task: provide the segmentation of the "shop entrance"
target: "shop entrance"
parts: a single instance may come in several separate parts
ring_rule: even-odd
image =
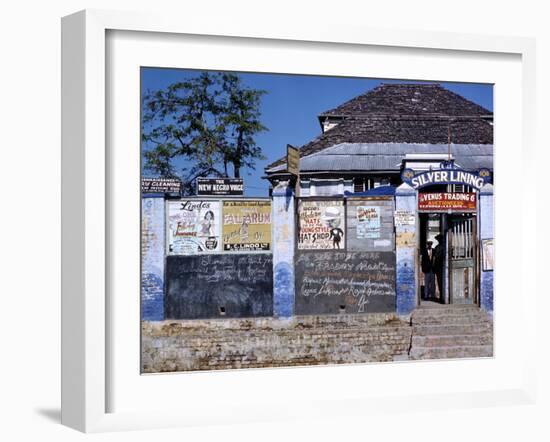
[[[457,214],[435,213],[420,213],[419,257],[418,276],[420,283],[420,299],[445,304],[477,304],[478,281],[477,244],[476,217],[474,213]]]

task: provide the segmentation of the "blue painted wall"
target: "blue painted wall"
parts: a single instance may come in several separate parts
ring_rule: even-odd
[[[412,187],[407,184],[402,184],[396,191],[396,211],[406,211],[415,215],[415,221],[414,225],[410,225],[396,226],[396,310],[399,315],[409,315],[416,307],[417,303],[415,262],[416,256],[417,226],[417,197],[416,192]]]
[[[295,245],[295,218],[294,189],[284,182],[273,188],[272,215],[273,265],[273,276],[274,280],[273,293],[273,312],[275,316],[282,317],[289,317],[293,315],[294,311],[295,289],[294,261]]]
[[[481,240],[494,238],[493,205],[493,187],[491,184],[487,184],[480,190],[479,205],[479,222],[480,238]],[[489,312],[492,312],[494,307],[494,296],[493,275],[494,271],[485,271],[481,270],[480,281],[480,304],[481,308]]]
[[[164,319],[164,266],[165,244],[164,211],[164,197],[147,197],[142,199],[142,239],[141,243],[142,263],[141,286],[141,314],[142,320],[157,321]]]

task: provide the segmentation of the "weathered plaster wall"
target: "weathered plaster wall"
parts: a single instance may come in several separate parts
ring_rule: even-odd
[[[480,190],[479,211],[479,222],[480,238],[481,240],[494,238],[494,232],[493,219],[494,215],[493,208],[493,187],[491,184],[487,184]],[[489,312],[493,312],[494,304],[493,281],[493,271],[483,271],[482,269],[480,277],[480,302],[481,308]]]
[[[147,197],[142,199],[142,227],[141,234],[142,238],[141,245],[142,268],[141,281],[141,296],[142,320],[159,321],[164,319],[163,295],[164,287],[164,260],[165,240],[164,217],[164,197]]]
[[[179,371],[288,366],[294,366],[388,361],[406,359],[410,346],[412,329],[410,322],[399,318],[394,314],[374,314],[367,315],[346,315],[296,316],[290,319],[264,318],[147,322],[142,322],[142,373]]]
[[[406,225],[396,226],[396,304],[397,314],[404,315],[411,313],[416,307],[417,300],[416,287],[416,276],[415,267],[418,217],[417,208],[417,197],[416,192],[412,187],[407,184],[403,184],[396,189],[396,210],[408,212],[415,214],[416,220],[414,225]]]
[[[289,317],[293,315],[294,311],[294,298],[295,286],[294,263],[295,241],[295,217],[294,194],[292,187],[287,183],[283,182],[273,189],[272,212],[273,263],[273,315],[280,317]]]

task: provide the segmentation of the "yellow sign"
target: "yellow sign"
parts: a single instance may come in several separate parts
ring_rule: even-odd
[[[287,171],[295,176],[299,176],[300,166],[300,160],[299,149],[296,148],[290,145],[287,145]]]
[[[271,201],[248,200],[246,201],[223,201],[223,217],[222,238],[224,251],[240,251],[244,252],[253,251],[267,251],[271,250]]]

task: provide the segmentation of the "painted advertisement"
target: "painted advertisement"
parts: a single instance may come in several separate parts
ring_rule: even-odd
[[[356,216],[357,218],[356,234],[358,239],[369,238],[380,238],[380,208],[376,206],[357,206]]]
[[[419,211],[432,212],[474,212],[476,209],[476,193],[419,193],[418,206]]]
[[[394,214],[394,219],[395,225],[396,227],[407,226],[414,226],[416,222],[415,213],[411,211],[403,210],[396,210]]]
[[[264,200],[247,200],[245,201],[223,201],[223,226],[222,230],[223,248],[224,251],[242,252],[259,251],[271,251],[271,202]]]
[[[167,229],[168,255],[193,255],[201,253],[218,252],[221,250],[220,232],[220,201],[193,200],[167,201]]]
[[[301,200],[298,207],[299,226],[298,249],[303,250],[342,249],[345,247],[345,211],[343,201],[338,200],[307,201]]]

